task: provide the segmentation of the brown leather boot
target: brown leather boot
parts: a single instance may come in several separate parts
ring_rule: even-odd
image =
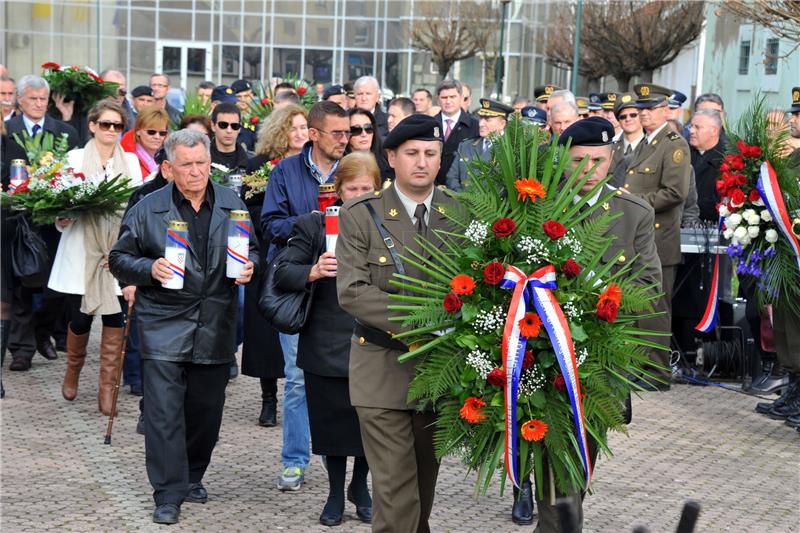
[[[100,374],[99,379],[98,402],[100,412],[106,416],[110,416],[112,408],[116,382],[122,362],[122,356],[121,351],[123,339],[123,328],[103,327],[100,348]]]
[[[87,351],[87,346],[90,332],[80,335],[75,334],[68,326],[67,343],[67,356],[66,370],[62,387],[62,396],[69,401],[73,401],[76,397],[80,372],[84,364]]]

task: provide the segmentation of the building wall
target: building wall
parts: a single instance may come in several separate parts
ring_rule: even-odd
[[[438,76],[428,53],[411,49],[407,27],[416,21],[414,0],[43,0],[7,0],[1,3],[2,33],[0,60],[14,76],[40,71],[39,65],[46,61],[91,66],[99,70],[115,68],[126,74],[129,86],[147,83],[150,72],[159,70],[171,75],[173,85],[191,89],[205,79],[227,84],[241,77],[262,81],[292,73],[326,84],[352,80],[364,74],[376,75],[383,85],[396,93],[408,93],[416,87],[434,88]],[[513,0],[509,5],[505,36],[506,78],[503,91],[506,98],[532,93],[534,84],[563,81],[563,74],[545,64],[536,48],[537,35],[548,30],[546,20],[548,1]],[[471,85],[476,98],[494,91],[494,80],[486,80],[484,61],[479,57],[462,61],[453,71]]]

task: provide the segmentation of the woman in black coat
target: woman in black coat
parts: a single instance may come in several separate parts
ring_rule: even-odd
[[[312,304],[306,325],[299,335],[297,364],[304,372],[313,453],[326,457],[329,480],[329,494],[319,522],[331,526],[341,524],[344,507],[344,485],[347,456],[355,457],[353,477],[347,491],[348,500],[355,504],[359,520],[371,522],[372,504],[366,481],[368,468],[361,439],[357,414],[350,402],[348,373],[350,344],[354,321],[339,305],[336,286],[336,261],[334,251],[326,251],[324,214],[315,211],[297,218],[284,260],[275,269],[275,281],[279,289],[287,291],[304,291],[313,289]],[[372,192],[380,187],[380,173],[374,157],[368,153],[351,153],[341,160],[336,171],[335,183],[339,206],[343,202]]]

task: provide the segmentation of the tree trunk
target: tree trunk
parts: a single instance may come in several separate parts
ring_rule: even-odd
[[[599,93],[600,87],[600,78],[587,78],[587,93]]]
[[[438,71],[439,71],[438,77],[439,81],[443,81],[451,69],[454,62],[447,59],[441,59],[436,62]]]
[[[642,83],[652,83],[653,71],[653,69],[648,69],[642,71],[639,76]]]
[[[630,80],[633,76],[626,74],[620,74],[618,75],[614,75],[614,77],[617,81],[619,90],[622,92],[626,92],[629,91]]]

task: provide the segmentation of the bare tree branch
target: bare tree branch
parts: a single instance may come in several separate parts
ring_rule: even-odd
[[[793,48],[778,57],[784,58],[794,52],[800,45],[800,2],[796,0],[750,0],[746,1],[736,0],[727,0],[720,3],[722,9],[744,20],[766,28],[777,36],[794,43]],[[721,14],[718,9],[717,15]]]

